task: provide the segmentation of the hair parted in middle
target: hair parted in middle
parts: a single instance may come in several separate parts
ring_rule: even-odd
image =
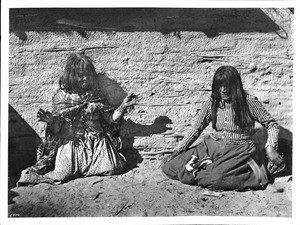
[[[254,121],[251,115],[247,102],[247,94],[244,89],[243,86],[240,75],[236,68],[229,66],[220,66],[216,71],[213,78],[212,89],[212,104],[211,108],[212,116],[212,127],[216,130],[217,115],[217,111],[221,101],[220,88],[221,86],[225,86],[227,88],[228,92],[231,97],[232,104],[234,112],[234,121],[236,125],[240,127],[244,131],[250,131],[254,124]]]

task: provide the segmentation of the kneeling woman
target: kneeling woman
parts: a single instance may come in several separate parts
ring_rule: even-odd
[[[214,76],[212,86],[212,93],[197,116],[196,122],[193,128],[183,139],[175,149],[172,155],[164,160],[163,171],[167,176],[173,179],[179,180],[183,183],[197,185],[211,189],[228,190],[236,190],[240,191],[250,189],[258,189],[266,187],[268,183],[268,173],[271,173],[284,167],[283,159],[277,152],[277,145],[279,128],[276,122],[264,108],[257,98],[248,94],[244,91],[239,72],[234,67],[228,66],[223,66],[218,68]],[[267,158],[269,163],[265,159],[265,154],[261,154],[262,151],[257,149],[254,143],[251,139],[251,134],[254,129],[255,120],[260,123],[268,130],[268,138],[265,146]],[[214,132],[203,140],[198,146],[188,150],[189,146],[197,139],[211,121]]]
[[[123,171],[126,161],[123,155],[119,152],[120,148],[120,140],[117,132],[120,121],[127,107],[134,104],[134,96],[130,95],[126,97],[121,105],[116,109],[109,105],[101,93],[98,84],[98,77],[91,59],[83,54],[79,53],[70,55],[66,63],[65,70],[59,81],[59,88],[53,97],[53,108],[52,112],[46,111],[40,109],[38,113],[39,120],[47,123],[46,134],[46,139],[40,146],[37,152],[37,161],[35,165],[23,171],[20,180],[17,184],[31,184],[43,182],[65,182],[78,177],[82,177],[98,175],[108,175],[119,174]]]

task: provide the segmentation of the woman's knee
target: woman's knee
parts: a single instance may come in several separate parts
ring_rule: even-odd
[[[171,164],[170,161],[165,161],[167,162],[163,162],[162,166],[162,170],[167,176],[170,172],[170,168]]]
[[[165,162],[162,166],[162,171],[168,178],[178,180],[178,175],[176,170],[172,164],[173,164],[172,160]]]

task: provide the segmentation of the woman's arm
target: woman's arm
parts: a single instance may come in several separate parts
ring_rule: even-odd
[[[87,106],[87,102],[82,102],[80,105],[79,99],[73,99],[70,94],[67,93],[62,90],[59,90],[54,94],[53,99],[53,107],[52,111],[53,115],[59,115],[72,117],[75,113],[79,112],[80,109],[88,107]]]
[[[125,112],[127,107],[123,104],[125,103],[123,103],[113,112],[112,117],[112,121],[115,122],[121,119]]]
[[[202,132],[209,124],[211,120],[211,98],[209,98],[204,104],[202,109],[199,112],[195,123],[191,130],[187,133],[178,145],[179,146],[175,147],[174,151],[179,153],[186,150],[190,145],[194,143],[195,140],[199,137]]]
[[[47,127],[50,132],[54,134],[60,133],[59,132],[61,129],[63,121],[63,118],[62,118],[58,116],[54,116],[51,112],[47,111],[42,110],[44,109],[39,109],[38,114],[37,112],[38,121],[42,122],[46,122],[47,123]]]
[[[116,122],[116,121],[120,120],[126,111],[126,110],[128,107],[133,105],[136,104],[135,100],[137,96],[133,95],[134,94],[131,94],[127,95],[121,104],[113,113],[112,117],[112,121]]]
[[[266,148],[271,147],[275,150],[277,150],[278,146],[278,138],[279,128],[278,124],[275,120],[263,106],[259,100],[256,97],[248,95],[247,99],[250,112],[255,120],[260,123],[267,129],[268,135],[267,141],[265,145]]]
[[[279,165],[283,163],[283,158],[279,155],[277,151],[278,149],[278,140],[279,128],[278,124],[275,120],[266,110],[256,97],[252,96],[249,95],[247,98],[250,111],[255,120],[260,123],[267,129],[268,135],[267,141],[265,145],[267,159],[272,163],[268,165],[268,170],[272,173],[276,170]]]
[[[52,108],[52,112],[42,110],[42,109],[39,110],[38,115],[39,120],[47,123],[47,130],[51,132],[52,134],[56,135],[62,133],[60,132],[67,133],[69,133],[65,130],[70,128],[66,124],[70,124],[76,113],[78,113],[82,107],[86,106],[82,104],[74,105],[74,101],[75,100],[71,99],[70,95],[63,91],[63,90],[60,89],[54,94],[53,99]]]
[[[131,94],[131,95],[126,96],[125,98],[119,107],[116,109],[108,104],[108,102],[104,99],[101,100],[101,102],[89,103],[87,106],[86,113],[88,113],[92,114],[93,110],[94,111],[97,107],[102,115],[102,117],[108,124],[115,123],[119,122],[125,113],[127,108],[135,104],[135,100],[136,96]]]

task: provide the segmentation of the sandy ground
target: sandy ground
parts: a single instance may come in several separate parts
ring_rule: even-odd
[[[11,177],[9,180],[9,196],[8,217],[134,217],[183,216],[247,216],[270,217],[292,217],[292,175],[276,177],[274,183],[269,185],[266,190],[239,192],[231,191],[221,192],[219,197],[206,195],[207,189],[195,186],[191,186],[169,179],[160,171],[160,160],[144,159],[138,166],[121,175],[104,177],[92,177],[76,179],[64,184],[56,185],[48,184],[44,183],[29,187],[27,186],[15,187],[15,182],[19,177]]]

